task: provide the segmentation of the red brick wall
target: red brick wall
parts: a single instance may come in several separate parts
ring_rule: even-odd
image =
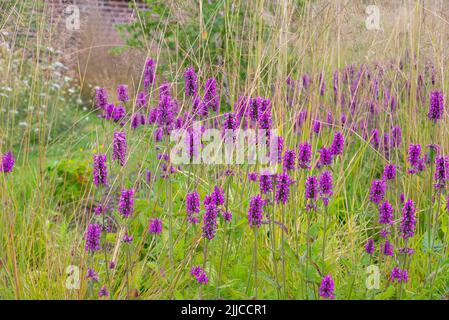
[[[45,0],[48,12],[52,20],[52,24],[56,26],[55,49],[63,52],[62,62],[68,66],[80,81],[92,86],[99,85],[109,87],[114,86],[118,83],[125,83],[130,81],[130,77],[138,73],[144,58],[144,53],[131,50],[120,56],[114,56],[109,53],[111,49],[124,44],[114,25],[128,23],[135,20],[135,12],[129,5],[131,1],[111,0]],[[80,21],[80,30],[67,30],[66,21],[70,13],[64,12],[70,4],[79,7]],[[147,8],[143,1],[136,1],[139,8],[143,10]]]

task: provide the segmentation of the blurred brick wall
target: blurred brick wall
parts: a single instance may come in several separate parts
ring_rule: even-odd
[[[78,79],[85,93],[90,95],[93,86],[104,86],[112,89],[119,83],[128,83],[139,74],[145,58],[145,53],[137,50],[129,50],[119,55],[111,55],[111,49],[125,45],[116,29],[116,24],[125,24],[134,21],[136,14],[129,4],[135,1],[112,0],[44,0],[47,6],[46,10],[51,21],[51,25],[55,25],[54,48],[62,52],[62,61],[71,71],[72,75]],[[76,6],[79,10],[79,30],[74,30],[71,25],[67,28],[66,22],[74,16],[70,6]],[[136,1],[137,6],[142,10],[148,9],[143,1]]]

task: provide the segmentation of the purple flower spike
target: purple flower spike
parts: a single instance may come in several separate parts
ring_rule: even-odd
[[[154,219],[150,219],[149,225],[148,232],[153,235],[157,235],[161,234],[162,230],[162,220],[157,218],[152,218]]]
[[[195,224],[198,222],[198,217],[194,216],[200,212],[200,202],[198,193],[195,191],[196,192],[188,193],[186,196],[186,204],[187,218],[190,223]]]
[[[322,280],[319,290],[319,294],[322,298],[327,299],[334,299],[334,281],[330,274],[327,274]]]
[[[333,194],[333,177],[331,171],[323,171],[319,178],[319,185],[320,195],[322,199],[325,206],[327,206],[328,205],[329,199]]]
[[[274,176],[265,174],[261,174],[259,178],[259,185],[261,194],[266,194],[273,191],[273,181],[275,177]]]
[[[290,171],[295,169],[295,150],[286,150],[284,156],[283,166],[285,171]]]
[[[93,181],[96,187],[97,186],[102,185],[106,186],[107,184],[107,167],[106,163],[107,159],[105,154],[99,154],[93,156],[94,163],[93,174]]]
[[[400,227],[401,234],[404,239],[407,239],[414,236],[415,231],[416,227],[416,223],[415,214],[416,210],[414,206],[414,202],[412,200],[408,199],[405,203],[403,208],[402,209],[402,219]]]
[[[319,167],[325,166],[329,166],[332,164],[333,156],[332,152],[330,148],[322,147],[319,151],[320,156],[319,159]]]
[[[123,84],[122,84],[117,87],[117,96],[118,100],[124,103],[126,103],[129,99],[129,97],[127,91],[127,86]]]
[[[367,242],[365,246],[365,252],[371,255],[373,254],[375,250],[374,239],[370,238]]]
[[[312,145],[307,142],[305,142],[299,145],[298,156],[298,164],[300,168],[304,169],[308,169],[310,168],[310,164],[312,157]]]
[[[251,228],[254,227],[260,228],[261,222],[262,224],[263,212],[264,201],[259,194],[250,198],[250,206],[248,212],[248,220]]]
[[[125,166],[126,162],[126,153],[127,149],[126,134],[125,132],[115,132],[114,134],[113,147],[113,152],[112,159],[118,161],[120,166]]]
[[[217,86],[216,79],[214,78],[208,78],[205,85],[204,101],[206,108],[210,109],[216,112],[218,112],[219,108],[219,97],[217,93]]]
[[[96,105],[98,108],[105,109],[106,105],[107,107],[108,101],[107,92],[105,88],[98,87],[100,88],[96,88]]]
[[[396,177],[396,165],[394,164],[387,164],[384,169],[383,178],[386,180],[394,180]]]
[[[394,250],[393,245],[389,242],[388,238],[382,246],[381,244],[381,251],[384,255],[389,256],[393,256],[394,254]]]
[[[14,166],[15,162],[12,151],[8,151],[7,153],[3,155],[0,164],[0,172],[9,173],[11,172]]]
[[[288,200],[290,192],[290,186],[293,182],[287,173],[283,173],[283,174],[278,175],[278,186],[276,192],[276,201],[277,203],[282,202],[282,204],[285,204]]]
[[[212,240],[215,236],[217,225],[217,218],[219,210],[214,204],[209,204],[207,205],[206,206],[206,210],[203,216],[203,223],[202,234],[203,238],[205,238],[209,240]]]
[[[134,189],[122,189],[121,194],[119,202],[119,206],[118,210],[121,215],[125,218],[128,218],[134,211]]]
[[[383,201],[385,194],[386,188],[386,184],[384,180],[374,180],[371,187],[370,192],[370,201],[376,204],[378,204]]]
[[[107,288],[105,284],[99,291],[98,293],[99,297],[99,298],[104,297],[109,297],[109,290],[108,292]]]
[[[432,91],[430,95],[430,104],[429,108],[428,117],[431,120],[435,122],[438,120],[442,119],[444,112],[444,97],[442,92],[440,91]]]
[[[97,224],[90,224],[88,227],[85,237],[86,242],[85,246],[85,250],[92,253],[101,249],[100,246],[101,227]]]
[[[191,269],[191,275],[195,277],[197,280],[199,284],[207,284],[208,282],[208,278],[206,272],[199,266],[193,266]]]
[[[189,96],[195,96],[197,92],[197,75],[193,67],[188,67],[185,72],[184,74],[185,82],[185,87],[186,95]]]
[[[334,156],[340,155],[343,154],[344,148],[344,144],[345,140],[343,134],[340,132],[336,132],[338,133],[335,133],[333,141],[331,147],[331,151]]]
[[[393,225],[393,218],[394,220],[393,212],[394,210],[392,205],[387,201],[385,201],[379,208],[379,224],[389,225]]]

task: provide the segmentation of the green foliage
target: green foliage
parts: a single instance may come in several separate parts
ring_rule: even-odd
[[[63,159],[54,161],[47,167],[48,172],[56,174],[55,187],[55,193],[61,204],[65,204],[83,198],[88,187],[91,186],[91,182],[92,170],[90,161],[83,159]]]

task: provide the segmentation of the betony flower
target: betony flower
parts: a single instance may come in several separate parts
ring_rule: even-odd
[[[106,186],[107,184],[107,166],[106,164],[107,158],[105,154],[98,154],[93,156],[94,163],[93,174],[93,181],[95,186],[103,185]]]
[[[396,177],[396,165],[394,164],[387,164],[384,169],[383,176],[384,179],[387,180],[394,180]]]
[[[405,203],[402,209],[402,218],[400,227],[401,235],[404,239],[407,239],[414,236],[415,231],[416,227],[416,223],[415,214],[416,210],[414,206],[414,202],[410,199],[408,199]]]
[[[210,109],[216,112],[218,112],[219,108],[219,97],[217,93],[217,86],[216,79],[214,78],[210,78],[206,80],[204,98],[204,102],[207,109]]]
[[[199,213],[200,211],[200,202],[198,193],[195,191],[186,195],[186,205],[187,217],[188,221],[194,224],[198,223],[198,218],[194,215]]]
[[[329,166],[332,164],[333,156],[331,149],[323,146],[319,151],[320,156],[319,159],[318,163],[319,167],[325,166]]]
[[[317,119],[316,118],[313,122],[313,131],[315,134],[319,134],[320,130],[320,121]]]
[[[257,172],[251,172],[248,174],[248,178],[249,180],[254,182],[258,180],[259,176]]]
[[[272,191],[273,191],[273,181],[275,178],[274,176],[266,174],[261,174],[259,178],[259,186],[261,194],[266,194]]]
[[[334,299],[334,281],[330,274],[328,274],[322,279],[319,290],[319,294],[322,298],[329,299]]]
[[[371,132],[371,139],[370,143],[372,147],[376,150],[380,149],[379,148],[380,143],[379,140],[379,131],[377,129],[373,129]]]
[[[124,107],[125,106],[119,105],[115,107],[114,108],[112,114],[112,118],[114,121],[115,122],[120,122],[120,120],[124,119],[126,114],[126,111]]]
[[[310,168],[310,164],[312,157],[312,147],[310,143],[306,142],[299,144],[298,157],[298,164],[300,168],[304,169],[308,169]]]
[[[186,95],[189,96],[195,96],[197,92],[197,75],[193,67],[188,67],[185,72],[184,74],[185,82],[185,87]]]
[[[153,60],[152,59],[148,59],[145,64],[144,73],[144,83],[145,91],[148,92],[150,87],[152,86],[155,81],[155,64]]]
[[[123,237],[123,242],[126,243],[131,243],[133,240],[134,239],[133,236],[129,235],[128,232],[126,232]]]
[[[199,284],[207,284],[208,282],[208,278],[206,272],[199,266],[193,266],[191,269],[191,275],[195,277],[197,280]]]
[[[208,240],[212,240],[215,236],[217,225],[217,218],[219,210],[213,203],[205,205],[206,209],[205,214],[204,212],[203,218],[202,237],[208,239]]]
[[[365,246],[365,252],[371,255],[373,254],[375,250],[374,239],[370,238],[367,242]]]
[[[421,156],[421,145],[419,144],[410,144],[409,149],[408,155],[408,159],[412,167],[416,167],[420,164],[419,163]]]
[[[309,209],[315,209],[316,207],[315,202],[317,198],[319,188],[317,179],[315,176],[311,176],[306,179],[305,186],[305,197],[306,201],[310,202],[306,204],[306,208]]]
[[[109,297],[109,290],[108,292],[107,287],[105,284],[99,291],[98,293],[99,297],[99,298],[104,297]]]
[[[290,186],[293,182],[287,173],[282,173],[277,176],[277,182],[278,184],[276,192],[276,201],[277,203],[282,202],[282,204],[285,204],[288,200],[290,192]]]
[[[211,203],[215,204],[215,206],[219,206],[224,204],[225,198],[224,192],[223,189],[215,185],[214,190],[211,194]]]
[[[148,169],[146,169],[146,181],[149,186],[151,184],[152,172]]]
[[[343,134],[340,132],[336,132],[334,136],[333,141],[331,147],[331,151],[334,156],[340,155],[343,154],[344,148],[344,142],[345,140]]]
[[[370,191],[370,195],[369,197],[371,202],[378,204],[384,199],[386,188],[386,184],[384,180],[374,180],[371,187]]]
[[[128,218],[134,211],[134,189],[122,189],[119,201],[119,206],[118,210],[119,212],[124,218]]]
[[[262,222],[264,201],[260,195],[259,194],[250,198],[250,204],[248,212],[248,219],[250,226],[251,227],[255,227],[260,228],[260,226]]]
[[[100,88],[96,88],[96,106],[99,108],[103,109],[107,106],[108,102],[107,92],[105,88],[99,87]]]
[[[232,220],[232,216],[233,217],[231,212],[230,211],[222,210],[222,216],[225,222],[229,222]]]
[[[99,224],[90,224],[87,229],[85,237],[86,242],[85,246],[85,250],[92,253],[101,249],[100,244],[101,228]]]
[[[126,103],[129,99],[129,97],[127,91],[127,86],[123,84],[119,84],[117,88],[117,96],[118,100],[124,103]]]
[[[394,220],[393,212],[394,210],[392,205],[387,201],[384,202],[384,203],[380,205],[379,210],[379,224],[389,225],[393,225],[393,218]]]
[[[393,245],[389,242],[388,238],[382,246],[381,244],[381,251],[384,255],[389,256],[393,256],[394,254],[394,250]]]
[[[285,171],[290,171],[295,169],[295,150],[286,150],[284,156],[283,166]]]
[[[112,159],[118,161],[120,166],[125,166],[126,162],[126,154],[127,150],[126,133],[124,132],[116,132],[114,133],[113,146],[113,152]]]
[[[142,108],[146,107],[147,102],[146,97],[146,96],[145,92],[139,92],[137,95],[136,100],[136,104],[138,108]]]
[[[442,191],[440,190],[444,189],[446,184],[449,179],[449,157],[445,156],[437,156],[435,160],[436,167],[435,169],[434,178],[435,182],[434,186],[437,191]]]
[[[430,104],[429,108],[428,117],[431,120],[435,122],[438,120],[442,119],[444,112],[444,97],[442,91],[432,91],[430,95]]]
[[[154,219],[150,219],[148,230],[149,233],[154,235],[158,235],[161,234],[162,230],[162,220],[157,218],[152,218]]]
[[[7,173],[11,172],[14,166],[15,162],[14,157],[12,151],[8,151],[7,153],[3,155],[0,164],[0,172]]]
[[[333,179],[332,172],[330,171],[325,171],[323,172],[322,172],[319,178],[319,187],[320,195],[322,199],[325,206],[327,206],[329,201],[329,198],[332,196],[333,192]]]
[[[86,279],[96,282],[98,282],[99,278],[97,273],[96,273],[94,269],[90,268],[88,268],[87,272]]]
[[[399,283],[404,282],[408,282],[409,279],[408,272],[407,270],[403,270],[397,267],[394,267],[391,272],[390,275],[390,281],[394,282],[396,281]]]

